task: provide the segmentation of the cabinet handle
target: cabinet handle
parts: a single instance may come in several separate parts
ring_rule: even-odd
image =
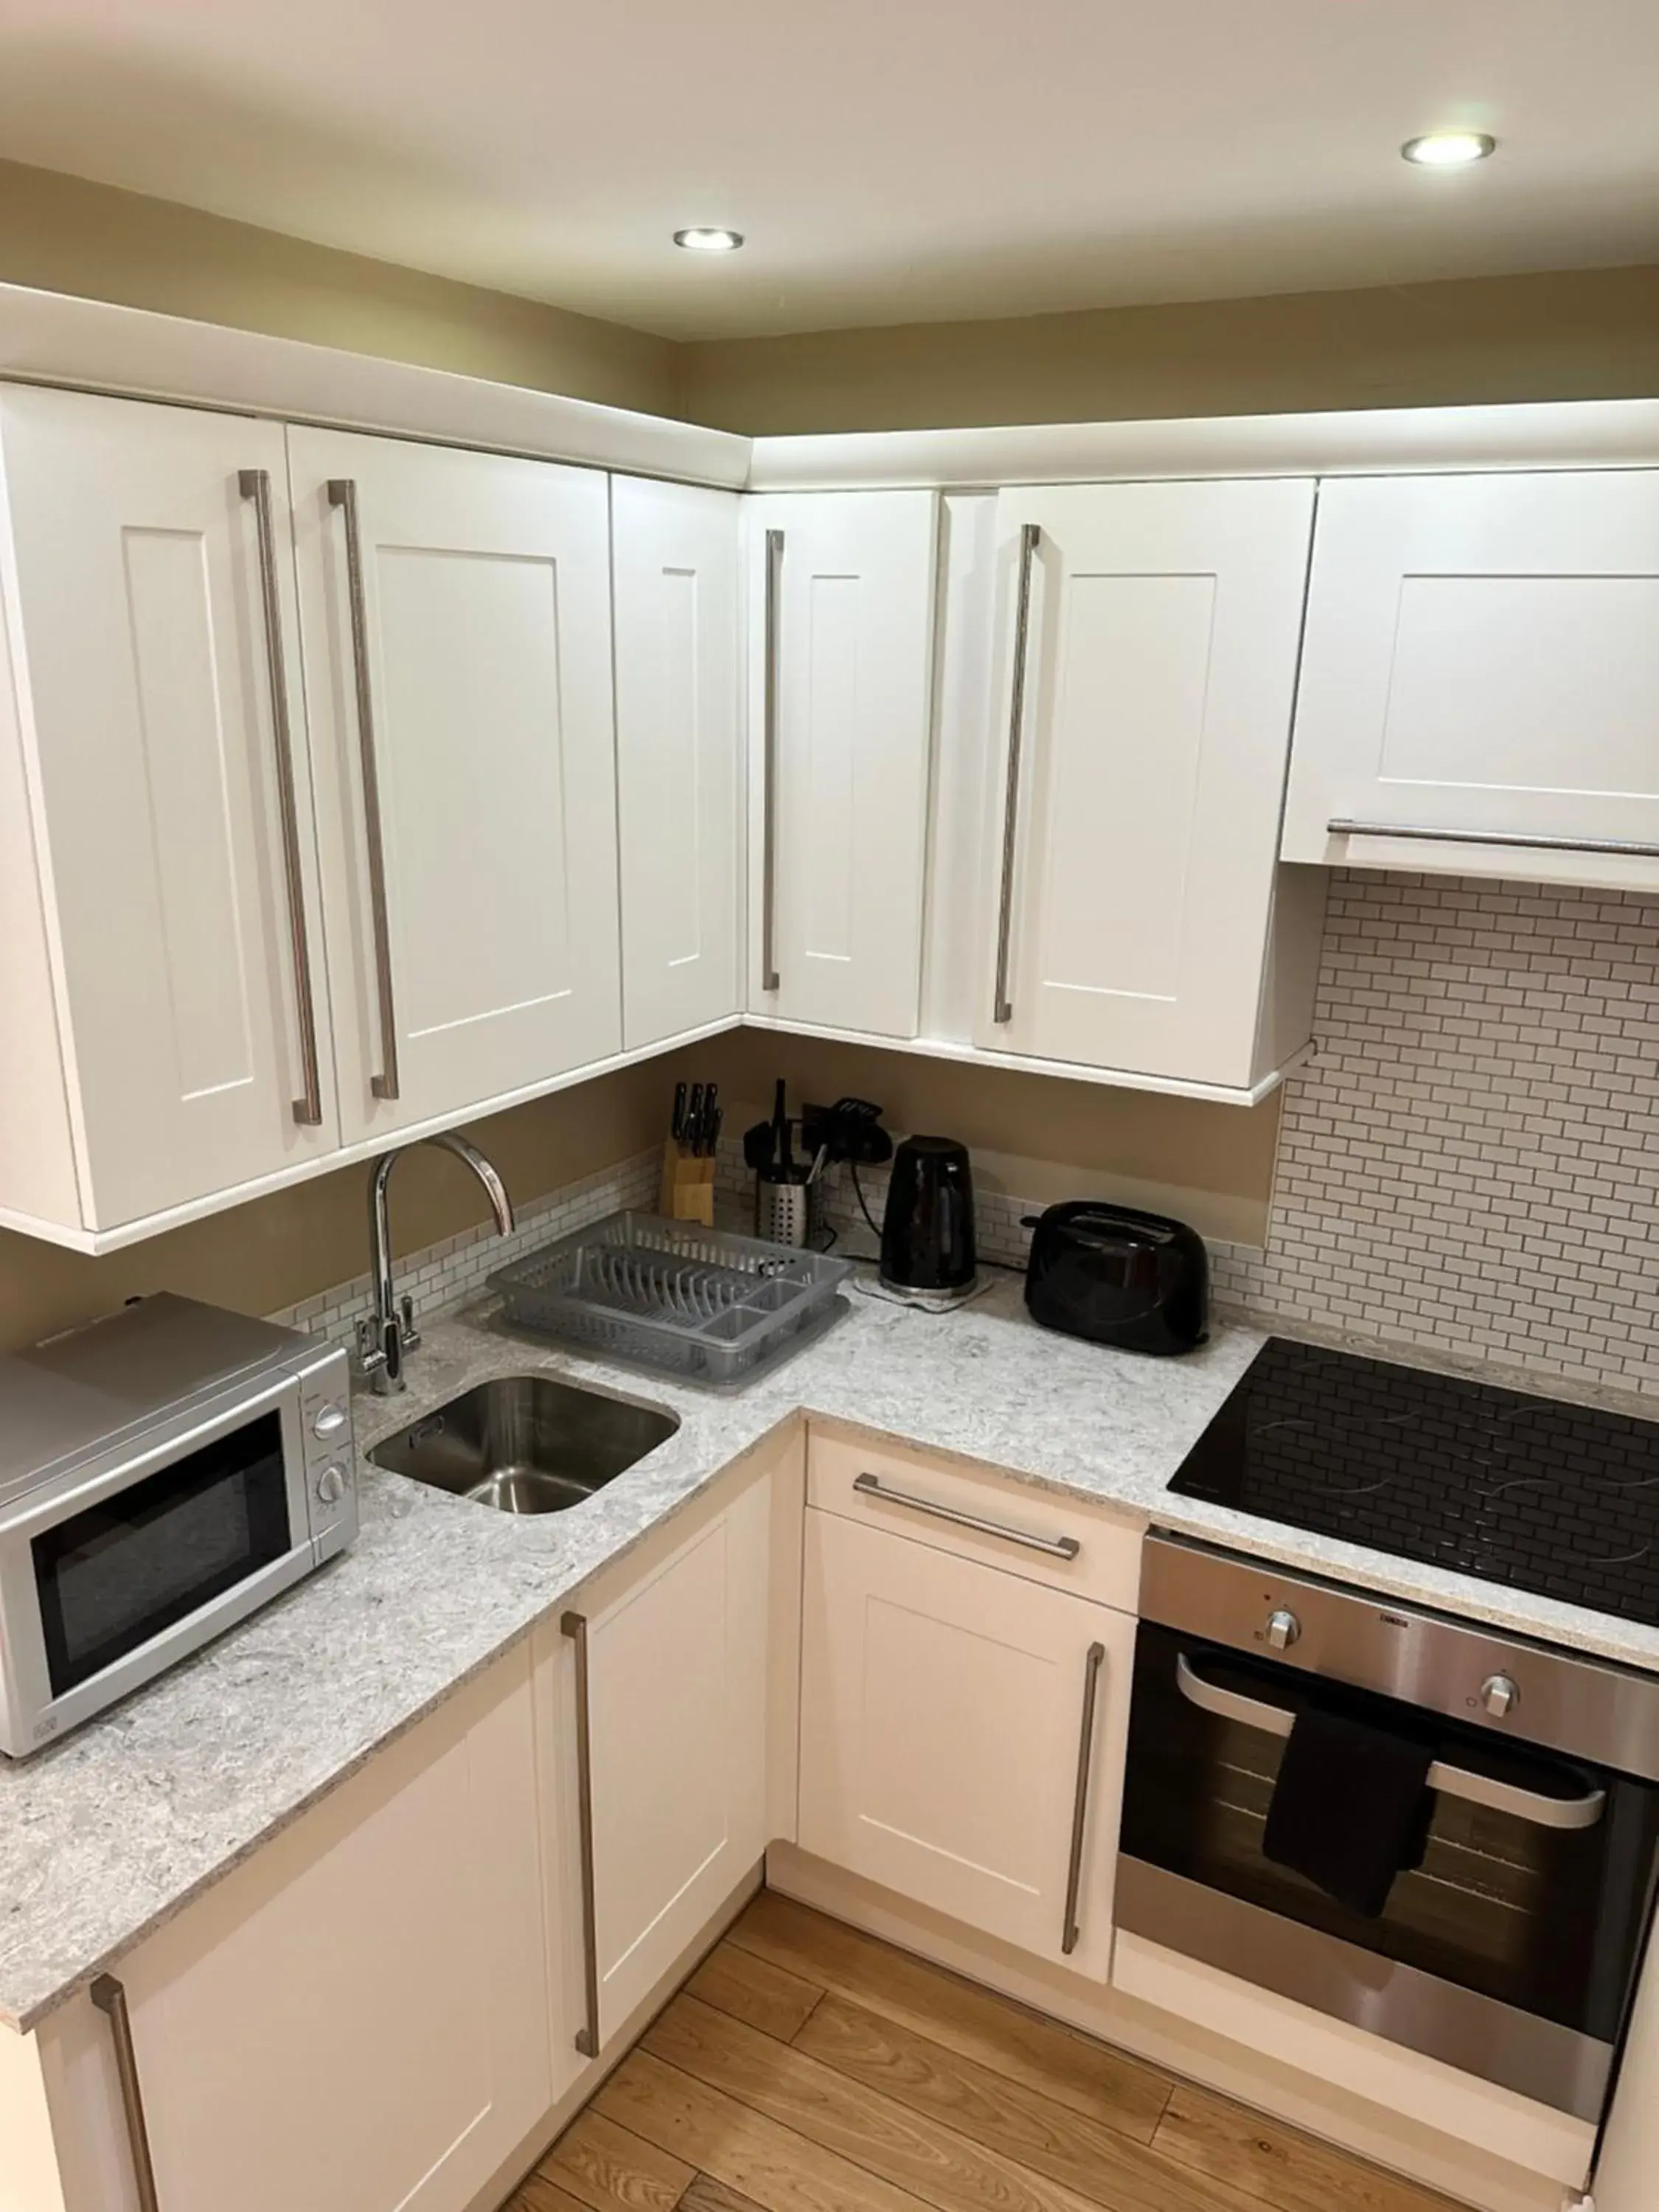
[[[1078,1917],[1094,1740],[1099,1677],[1106,1656],[1103,1644],[1095,1642],[1086,1654],[1085,1688],[1068,1866],[1062,1944],[1062,1955],[1071,1956],[1080,1939],[1081,1930]]]
[[[243,469],[238,476],[240,495],[254,502],[261,579],[261,595],[275,749],[279,813],[295,992],[303,1093],[291,1106],[295,1122],[304,1127],[320,1127],[323,1118],[318,1043],[279,592],[270,471]]]
[[[1011,1022],[1014,1010],[1008,989],[1012,940],[1013,884],[1016,860],[1032,571],[1042,534],[1040,525],[1027,522],[1021,528],[1013,653],[994,1012],[994,1022],[1000,1025]]]
[[[762,928],[762,988],[768,992],[778,990],[781,981],[776,962],[775,909],[778,697],[781,574],[785,539],[783,531],[769,529],[765,532],[764,635],[763,743],[763,746]]]
[[[576,1719],[580,1857],[582,1903],[586,2023],[574,2037],[574,2047],[583,2057],[597,2057],[599,2047],[599,1992],[594,1859],[592,1757],[589,1705],[588,1623],[583,1615],[571,1611],[562,1617],[562,1633],[574,1643],[576,1674]]]
[[[350,478],[327,481],[329,505],[343,509],[360,760],[380,1032],[381,1072],[371,1079],[371,1095],[382,1101],[397,1101],[400,1096],[382,819],[370,674],[370,660],[356,485]]]
[[[1069,1536],[1053,1538],[1032,1534],[921,1497],[886,1487],[874,1474],[861,1473],[854,1480],[854,1491],[889,1504],[899,1505],[1051,1557],[1073,1561],[1080,1554],[1080,1541]]]
[[[141,2212],[160,2212],[160,2209],[125,1988],[118,1979],[101,1974],[89,1986],[90,2001],[109,2018],[129,2145]]]
[[[1368,823],[1339,817],[1328,822],[1328,833],[1333,836],[1384,838],[1659,859],[1659,843],[1614,839],[1576,838],[1549,835],[1448,829],[1431,826]]]

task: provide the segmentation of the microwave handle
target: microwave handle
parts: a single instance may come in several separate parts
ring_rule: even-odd
[[[1435,1790],[1547,1829],[1577,1832],[1597,1825],[1605,1809],[1606,1792],[1598,1788],[1576,1798],[1559,1800],[1436,1760],[1428,1770],[1427,1786]],[[1176,1680],[1179,1692],[1193,1705],[1218,1717],[1231,1720],[1279,1739],[1289,1738],[1296,1716],[1282,1707],[1237,1692],[1207,1680],[1182,1653],[1176,1658]]]

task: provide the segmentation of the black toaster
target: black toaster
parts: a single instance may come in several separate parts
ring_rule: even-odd
[[[1026,1274],[1025,1303],[1033,1318],[1044,1326],[1123,1349],[1157,1354],[1184,1352],[1206,1340],[1208,1319],[1208,1266],[1205,1243],[1194,1230],[1174,1219],[1104,1201],[1079,1200],[1055,1205],[1024,1222],[1033,1231]]]

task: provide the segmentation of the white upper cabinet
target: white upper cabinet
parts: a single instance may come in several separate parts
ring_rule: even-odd
[[[740,1006],[741,780],[738,583],[739,498],[730,493],[618,477],[611,491],[624,1046],[633,1051],[733,1015]]]
[[[308,758],[299,692],[283,430],[258,421],[48,390],[7,388],[0,397],[7,530],[0,565],[10,681],[0,680],[1,1007],[9,1064],[0,1116],[0,1206],[62,1229],[104,1231],[304,1164],[338,1144]]]
[[[918,1031],[927,825],[937,501],[932,491],[768,495],[748,501],[750,778],[750,1009],[787,1022],[902,1038]]]
[[[1344,480],[1322,487],[1283,849],[1287,859],[1659,888],[1659,471],[1630,471]],[[1605,854],[1608,843],[1647,846],[1646,854]]]
[[[1306,921],[1307,901],[1279,899],[1276,862],[1314,496],[1311,481],[1075,486],[1006,491],[998,498],[999,733],[985,835],[977,1044],[1025,1055],[1224,1085],[1249,1085],[1274,1055],[1262,1036],[1282,905]]]
[[[534,1087],[620,1049],[621,1029],[607,480],[597,471],[297,428],[289,442],[344,1141],[378,1136]]]

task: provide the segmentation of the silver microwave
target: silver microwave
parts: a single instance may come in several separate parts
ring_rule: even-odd
[[[15,1759],[36,1751],[234,1626],[349,1545],[357,1532],[357,1507],[347,1357],[341,1346],[169,1294],[157,1294],[0,1362],[0,1751]]]

